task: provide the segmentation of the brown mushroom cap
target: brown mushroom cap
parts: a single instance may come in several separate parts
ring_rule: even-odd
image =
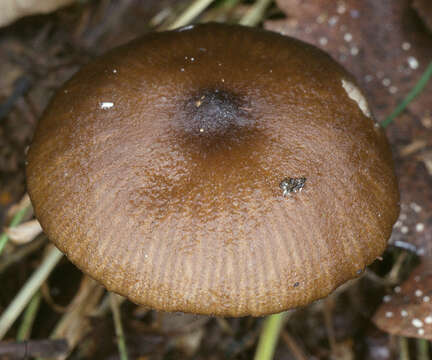
[[[27,176],[28,188],[37,217],[48,236],[77,266],[112,290],[136,302],[161,310],[235,316],[269,314],[309,303],[328,294],[339,285],[353,277],[383,251],[399,211],[399,198],[390,149],[382,131],[371,118],[366,102],[349,74],[326,54],[312,46],[271,32],[237,26],[206,24],[160,33],[153,33],[109,53],[84,67],[55,97],[38,125],[28,156]]]

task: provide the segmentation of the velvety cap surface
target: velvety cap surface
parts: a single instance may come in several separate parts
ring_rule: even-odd
[[[114,50],[87,65],[58,92],[38,125],[28,156],[28,188],[37,217],[48,236],[77,266],[112,290],[126,296],[133,301],[160,310],[235,316],[267,314],[306,304],[325,296],[342,283],[352,278],[383,251],[398,214],[398,193],[389,147],[381,129],[375,125],[363,96],[350,75],[322,51],[300,42],[271,32],[237,26],[207,24],[161,33],[154,33]]]

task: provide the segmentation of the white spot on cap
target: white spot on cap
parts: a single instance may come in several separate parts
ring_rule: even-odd
[[[329,40],[325,37],[321,37],[319,40],[320,45],[324,46],[327,45],[328,41]]]
[[[393,227],[396,228],[400,228],[401,227],[403,223],[399,220],[397,220]]]
[[[419,328],[423,327],[423,323],[420,319],[414,318],[411,322],[413,326]]]
[[[398,89],[396,86],[393,85],[389,87],[389,91],[392,95],[393,94],[397,93]]]
[[[382,80],[382,84],[387,87],[391,84],[391,80],[389,78],[385,78]]]
[[[350,48],[350,52],[352,56],[356,56],[359,52],[359,51],[358,47],[354,46]]]
[[[400,286],[396,286],[394,289],[395,294],[396,293],[400,293],[401,291],[401,287]]]
[[[423,294],[423,292],[419,289],[418,288],[415,292],[415,296],[417,297],[421,297]]]
[[[409,230],[407,226],[402,226],[401,229],[401,233],[403,234],[407,234]]]
[[[422,232],[424,231],[424,227],[425,227],[423,223],[417,223],[416,226],[416,231],[418,232]]]
[[[404,51],[407,51],[411,48],[411,44],[408,42],[403,42],[401,46]]]
[[[357,86],[356,86],[352,83],[344,79],[342,79],[342,85],[345,90],[347,93],[350,99],[354,100],[358,105],[361,111],[362,111],[364,115],[370,118],[371,114],[366,100]]]
[[[392,318],[393,316],[393,312],[389,311],[385,313],[385,317],[388,318]]]
[[[411,202],[409,206],[410,206],[410,207],[414,212],[419,213],[421,212],[422,208],[421,206],[414,202]]]
[[[106,110],[111,108],[115,105],[114,104],[113,102],[101,102],[100,104],[100,108],[104,110]]]
[[[414,70],[418,68],[419,67],[419,63],[417,59],[415,57],[411,56],[407,59],[409,67]]]
[[[390,302],[392,298],[391,295],[386,295],[383,297],[383,301],[386,303]]]
[[[408,312],[405,310],[401,310],[401,316],[403,317],[407,317],[408,316]]]
[[[422,336],[423,334],[424,336],[424,329],[418,329],[417,333],[418,331],[418,335]]]
[[[428,296],[424,296],[423,298],[423,302],[429,302],[430,301],[430,297]]]
[[[113,73],[116,74],[117,72],[117,70],[115,69],[113,69]]]
[[[432,316],[430,315],[426,317],[424,321],[426,324],[432,324]]]
[[[353,38],[351,33],[345,33],[344,35],[344,39],[346,42],[350,42],[352,39]]]

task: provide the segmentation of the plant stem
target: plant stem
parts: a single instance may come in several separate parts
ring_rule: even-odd
[[[272,1],[273,0],[257,0],[251,7],[249,11],[241,18],[239,22],[241,25],[250,26],[255,26],[260,23],[264,16],[266,10]]]
[[[429,80],[432,75],[432,62],[430,62],[426,69],[419,80],[414,87],[403,100],[385,120],[380,124],[383,128],[387,127],[396,117],[400,115],[414,98],[421,93],[424,88],[427,84]]]
[[[31,276],[20,290],[13,300],[2,314],[0,318],[0,340],[2,339],[16,319],[21,313],[36,292],[47,278],[58,262],[59,262],[63,255],[56,247],[52,246],[43,260],[37,269]]]
[[[287,314],[287,312],[280,313],[268,316],[265,318],[263,326],[255,354],[254,360],[268,360],[272,359],[274,354],[277,343],[279,338],[279,334]]]
[[[120,358],[122,360],[128,360],[128,355],[127,350],[124,333],[122,324],[120,311],[118,302],[117,295],[113,293],[110,293],[110,302],[115,328],[115,330]]]
[[[165,29],[169,30],[175,29],[187,25],[195,18],[215,0],[193,0],[190,4],[178,18]]]
[[[18,330],[16,340],[20,341],[29,340],[31,332],[39,307],[41,299],[41,294],[39,290],[33,297],[30,302],[26,309],[20,326]]]
[[[404,337],[400,337],[399,340],[400,360],[410,360],[409,352],[409,348],[408,339]]]
[[[417,339],[417,344],[416,342],[417,348],[417,356],[418,360],[426,360],[430,359],[429,354],[429,342],[425,339]]]

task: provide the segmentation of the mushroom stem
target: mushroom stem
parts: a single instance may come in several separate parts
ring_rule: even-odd
[[[288,312],[281,312],[281,313],[270,315],[265,318],[263,326],[255,354],[254,360],[271,360],[273,357],[279,337],[282,326],[287,317]]]

